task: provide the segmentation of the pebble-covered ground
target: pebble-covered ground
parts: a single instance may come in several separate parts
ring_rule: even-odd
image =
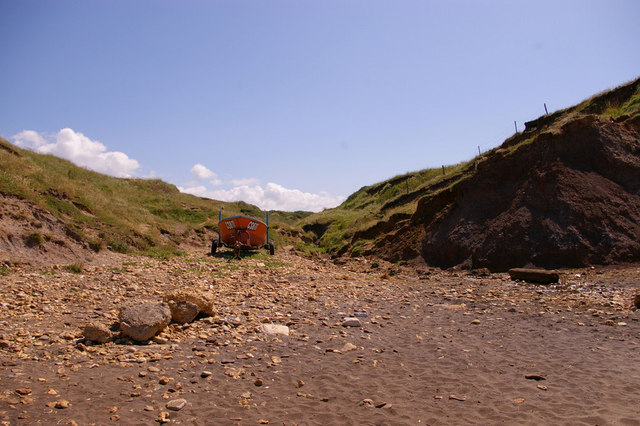
[[[213,257],[195,253],[163,261],[145,257],[115,255],[86,263],[39,268],[27,266],[3,267],[0,279],[0,423],[5,424],[136,424],[171,423],[194,424],[323,424],[640,424],[640,313],[632,308],[635,296],[640,293],[640,268],[636,265],[563,271],[558,285],[539,285],[512,281],[507,274],[490,274],[485,271],[443,271],[422,266],[398,266],[379,261],[308,259],[284,251],[271,256],[259,252],[231,262],[227,251]],[[143,344],[121,337],[102,345],[83,340],[82,329],[89,321],[115,325],[122,306],[160,300],[174,290],[205,292],[214,298],[216,316],[201,315],[188,324],[172,323],[152,340]],[[265,324],[287,326],[288,335],[266,333]]]

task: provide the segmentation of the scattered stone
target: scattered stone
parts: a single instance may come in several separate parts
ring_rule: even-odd
[[[491,276],[491,271],[487,268],[476,268],[478,269],[474,269],[470,270],[469,274],[476,277],[487,277]]]
[[[525,377],[526,379],[539,381],[544,380],[546,380],[547,379],[543,376],[536,374],[529,374],[525,375]]]
[[[86,340],[95,342],[103,344],[108,342],[113,339],[113,334],[106,325],[98,322],[93,321],[86,324],[83,330],[83,335]]]
[[[216,312],[214,307],[215,297],[214,293],[194,290],[177,290],[164,296],[163,301],[167,303],[170,301],[179,302],[189,302],[198,306],[200,312],[209,316],[215,316]]]
[[[57,409],[65,409],[70,407],[71,405],[71,404],[68,400],[62,399],[55,401],[53,406]]]
[[[525,400],[525,398],[519,397],[518,398],[514,398],[513,401],[516,404],[520,404],[524,402]]]
[[[163,345],[168,343],[168,339],[164,337],[158,336],[154,336],[152,339],[153,342],[157,344]]]
[[[343,327],[362,327],[362,325],[361,320],[356,317],[345,317],[342,324]]]
[[[520,280],[533,283],[546,284],[550,284],[559,282],[559,273],[556,271],[552,271],[540,269],[517,268],[513,268],[508,271],[510,277],[514,280]]]
[[[210,371],[206,371],[206,370],[201,372],[201,376],[202,378],[206,378],[212,376],[213,373]]]
[[[473,319],[475,320],[471,321],[471,324],[477,325],[481,323],[482,322],[478,319]]]
[[[167,302],[171,311],[171,320],[178,323],[183,324],[192,322],[200,312],[199,306],[194,303],[187,301],[178,301],[170,300]]]
[[[32,392],[33,391],[29,388],[19,388],[15,390],[16,393],[20,395],[30,395]]]
[[[276,335],[289,336],[290,331],[288,326],[275,324],[262,324],[258,326],[258,330],[263,333],[269,335]]]
[[[156,421],[160,423],[168,423],[170,420],[170,413],[168,412],[163,411],[159,413],[159,416],[157,420]]]
[[[548,390],[548,387],[544,385],[537,385],[537,388],[541,390],[546,391]]]
[[[362,400],[359,405],[364,407],[367,408],[372,408],[374,407],[374,403],[373,400],[367,398],[367,399]]]
[[[463,402],[466,401],[466,397],[459,397],[455,395],[449,395],[449,400],[454,400]]]
[[[342,352],[347,352],[352,351],[357,349],[357,346],[349,342],[346,342],[342,349]]]
[[[640,310],[640,294],[639,294],[635,296],[634,301],[634,307],[639,308]]]
[[[167,303],[142,303],[135,305],[126,307],[121,310],[118,317],[120,322],[120,327],[124,335],[125,335],[136,341],[142,342],[148,340],[161,331],[168,325],[171,319],[171,312]]]
[[[264,383],[263,379],[259,378],[257,378],[254,383],[254,384],[256,387],[260,387],[264,385]]]
[[[186,399],[181,398],[179,399],[171,400],[166,404],[166,408],[173,411],[180,411],[187,403]]]

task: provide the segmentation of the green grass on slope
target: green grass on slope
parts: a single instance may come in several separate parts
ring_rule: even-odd
[[[115,178],[78,167],[70,162],[51,155],[44,155],[20,149],[0,138],[0,162],[4,165],[0,170],[0,192],[6,195],[14,195],[32,202],[40,208],[48,211],[65,222],[77,240],[86,243],[96,250],[106,247],[118,252],[144,252],[157,257],[164,257],[171,253],[178,254],[177,246],[187,235],[204,235],[204,228],[217,230],[218,212],[224,207],[224,217],[242,214],[264,219],[266,214],[256,207],[243,202],[232,203],[210,200],[179,192],[175,186],[156,179],[131,179]],[[310,213],[298,212],[294,213],[272,212],[271,224],[274,229],[291,229],[291,224]],[[270,235],[279,245],[281,238],[276,231]]]

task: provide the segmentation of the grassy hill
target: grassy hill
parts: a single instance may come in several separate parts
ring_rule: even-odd
[[[65,232],[78,242],[96,251],[107,249],[117,252],[139,252],[163,256],[178,252],[180,244],[189,240],[207,244],[213,232],[217,230],[218,212],[223,208],[225,216],[244,214],[264,219],[265,213],[255,206],[242,202],[230,203],[206,199],[182,193],[174,186],[157,179],[127,179],[110,177],[77,166],[66,160],[21,149],[0,138],[0,194],[4,197],[15,197],[28,203],[36,209],[49,212],[66,226]],[[271,233],[277,244],[282,242],[282,235],[286,236],[292,233],[291,223],[309,214],[305,212],[272,212],[270,216],[271,225],[277,232]],[[37,236],[42,228],[41,224],[25,212],[32,222],[32,229],[23,230],[34,240],[52,238],[46,235]]]
[[[474,179],[480,165],[494,163],[496,158],[503,158],[530,144],[535,144],[540,137],[560,132],[563,125],[586,116],[595,116],[616,121],[636,118],[640,113],[640,79],[617,88],[594,96],[573,107],[549,114],[527,123],[525,131],[514,134],[500,146],[464,163],[437,169],[427,169],[394,177],[383,182],[361,188],[338,207],[308,216],[300,221],[300,225],[306,233],[306,237],[330,253],[354,255],[369,254],[381,254],[395,234],[413,220],[419,203],[428,205],[432,199],[434,203],[443,203],[442,193],[452,192],[464,182]],[[400,256],[409,258],[417,256],[420,250],[418,241],[408,241],[407,253]],[[430,206],[436,213],[446,207],[442,204]],[[397,259],[397,250],[393,256],[385,256]]]
[[[594,117],[612,122],[638,123],[640,114],[640,79],[615,89],[599,94],[573,107],[546,115],[527,123],[524,131],[514,134],[501,145],[469,161],[436,169],[427,169],[397,176],[383,182],[361,188],[339,206],[319,213],[301,212],[271,212],[272,237],[278,245],[294,244],[302,251],[313,253],[319,251],[335,255],[377,255],[393,260],[415,258],[422,253],[420,232],[425,213],[436,222],[451,210],[454,197],[460,196],[460,187],[473,192],[472,182],[489,167],[498,169],[530,146],[542,145],[543,141],[554,135],[561,135],[568,123],[578,122],[583,117]],[[20,149],[0,137],[0,196],[23,200],[35,209],[48,212],[64,224],[64,232],[86,248],[96,251],[107,249],[118,252],[138,252],[162,256],[178,253],[182,244],[189,241],[207,245],[217,230],[218,211],[224,207],[224,216],[244,214],[261,218],[266,214],[256,207],[243,202],[229,203],[201,198],[179,192],[176,187],[156,179],[126,179],[110,177],[78,167],[65,160]],[[24,217],[23,239],[37,241],[53,238],[43,233],[36,213]]]

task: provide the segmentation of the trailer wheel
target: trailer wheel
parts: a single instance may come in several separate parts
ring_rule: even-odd
[[[275,246],[273,242],[269,242],[269,251],[270,255],[274,255],[275,251]]]
[[[210,254],[213,255],[215,255],[217,248],[217,242],[218,241],[214,240],[212,242],[211,250]]]

